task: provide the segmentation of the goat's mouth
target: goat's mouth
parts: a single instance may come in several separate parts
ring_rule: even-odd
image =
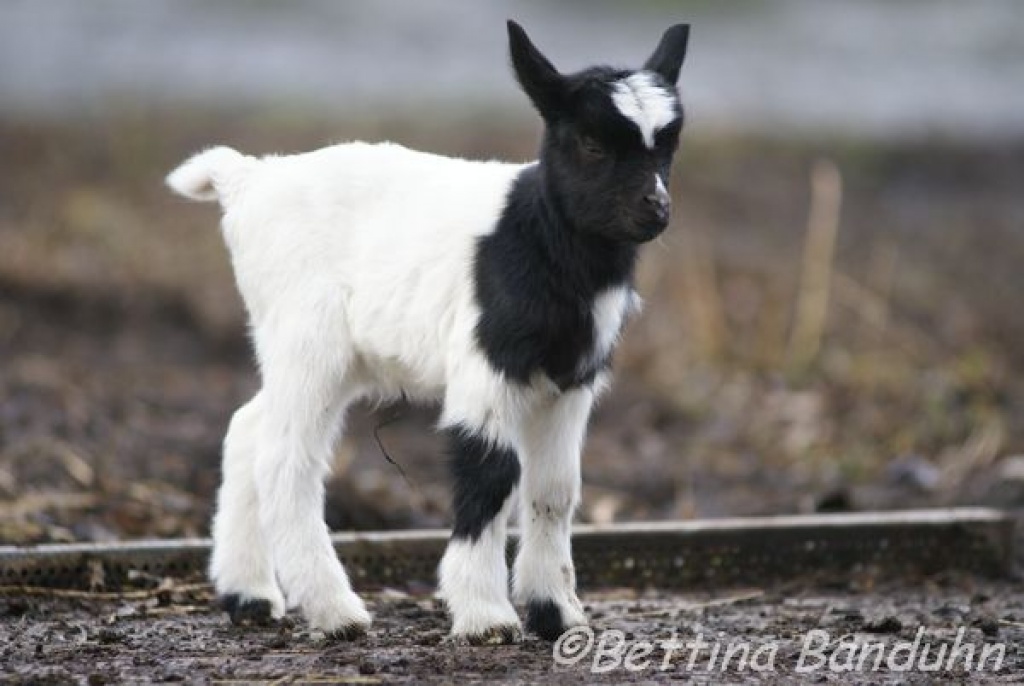
[[[670,216],[668,212],[662,213],[645,213],[642,215],[631,216],[627,222],[628,229],[627,233],[629,240],[638,243],[644,243],[652,240],[660,235],[668,227]]]

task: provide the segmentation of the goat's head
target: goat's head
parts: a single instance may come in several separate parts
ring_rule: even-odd
[[[653,239],[667,227],[671,200],[667,190],[671,164],[683,122],[683,112],[675,86],[687,46],[689,25],[675,25],[666,31],[656,49],[638,72],[598,66],[563,76],[534,45],[519,24],[508,21],[511,59],[517,78],[545,122],[545,134],[540,157],[551,199],[571,225],[619,241],[638,243]]]

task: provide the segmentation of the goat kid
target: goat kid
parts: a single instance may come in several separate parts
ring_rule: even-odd
[[[222,228],[250,320],[262,389],[232,417],[224,443],[223,476],[214,520],[211,577],[233,622],[266,622],[297,606],[312,626],[344,639],[361,635],[372,621],[332,548],[323,514],[324,484],[346,407],[359,398],[442,400],[440,426],[450,437],[454,478],[454,531],[440,566],[440,593],[453,617],[453,637],[474,642],[518,641],[522,626],[509,596],[505,551],[507,522],[518,489],[521,537],[513,572],[513,597],[526,605],[527,628],[550,640],[586,620],[576,592],[570,545],[570,523],[580,495],[580,454],[592,402],[607,381],[610,358],[623,321],[639,302],[631,283],[638,246],[662,233],[669,221],[668,177],[683,120],[675,85],[687,47],[688,25],[671,26],[640,71],[595,67],[564,76],[537,50],[519,24],[508,22],[511,59],[518,81],[546,124],[538,162],[520,165],[455,159],[417,152],[390,143],[338,145],[304,154],[256,159],[222,146],[198,154],[167,176],[170,188],[194,200],[218,200],[223,208]]]

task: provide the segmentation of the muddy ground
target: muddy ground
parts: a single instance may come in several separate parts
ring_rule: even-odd
[[[1024,596],[1016,585],[951,576],[913,581],[807,587],[796,583],[783,586],[685,594],[615,590],[584,594],[595,637],[589,651],[585,634],[557,647],[530,636],[517,645],[473,647],[446,642],[448,622],[442,607],[429,596],[392,589],[368,596],[376,623],[368,635],[351,643],[330,641],[289,616],[273,627],[233,627],[222,614],[211,610],[209,591],[203,584],[167,584],[159,591],[133,592],[124,597],[81,594],[77,597],[0,595],[0,683],[263,683],[286,684],[337,683],[640,683],[685,681],[695,683],[800,683],[921,684],[968,680],[974,684],[1019,683],[1024,670]],[[951,663],[955,645],[975,647],[969,670],[963,653]],[[626,660],[627,649],[647,642],[651,652]],[[880,668],[874,669],[879,648],[863,657],[866,645],[883,644]],[[981,663],[984,646],[992,646],[989,659]],[[731,645],[736,651],[728,664],[724,658]],[[552,654],[557,648],[564,659],[556,663]],[[709,645],[696,648],[698,638]]]
[[[615,362],[619,380],[596,411],[586,447],[581,521],[594,522],[973,504],[1016,510],[1024,506],[1024,321],[1019,314],[1024,248],[1024,144],[882,143],[729,140],[685,141],[674,183],[676,218],[671,232],[648,249],[637,279],[647,310],[631,324]],[[0,544],[206,535],[218,478],[220,441],[231,412],[255,392],[257,381],[213,208],[178,203],[161,188],[161,175],[189,152],[218,140],[257,152],[302,149],[346,137],[392,138],[423,148],[458,154],[526,158],[533,149],[534,130],[484,118],[443,129],[408,120],[310,124],[302,118],[174,117],[141,112],[124,120],[76,127],[0,122]],[[395,591],[371,598],[379,622],[368,637],[352,645],[325,644],[295,624],[244,632],[211,611],[207,589],[180,590],[131,597],[59,597],[4,591],[0,606],[0,674],[11,682],[224,681],[472,681],[619,682],[626,674],[553,669],[549,647],[532,639],[513,647],[456,648],[442,644],[446,620],[428,596]],[[1007,640],[1005,671],[989,681],[1019,682],[1024,596],[1012,583],[947,578],[851,585],[767,588],[745,600],[728,590],[689,595],[584,590],[598,629],[611,626],[653,640],[701,628],[757,643],[780,637],[777,682],[792,677],[799,635],[812,628],[890,639],[910,638],[919,623],[940,640],[962,624],[974,639]],[[450,523],[444,447],[429,431],[435,408],[355,408],[328,487],[327,522],[339,530],[446,526]],[[794,365],[787,342],[800,285],[810,169],[823,156],[836,162],[845,183],[838,244],[827,320],[814,360]],[[631,675],[638,681],[687,677],[678,670]],[[863,683],[885,683],[890,677],[863,676]]]

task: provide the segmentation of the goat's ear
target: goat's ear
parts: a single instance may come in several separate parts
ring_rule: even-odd
[[[533,44],[521,26],[510,19],[507,23],[511,61],[518,81],[541,115],[548,120],[562,105],[564,90],[563,77],[552,64]]]
[[[678,24],[671,27],[665,32],[653,54],[649,57],[644,65],[644,69],[658,73],[670,83],[674,84],[678,81],[679,74],[686,52],[690,28],[689,24]]]

